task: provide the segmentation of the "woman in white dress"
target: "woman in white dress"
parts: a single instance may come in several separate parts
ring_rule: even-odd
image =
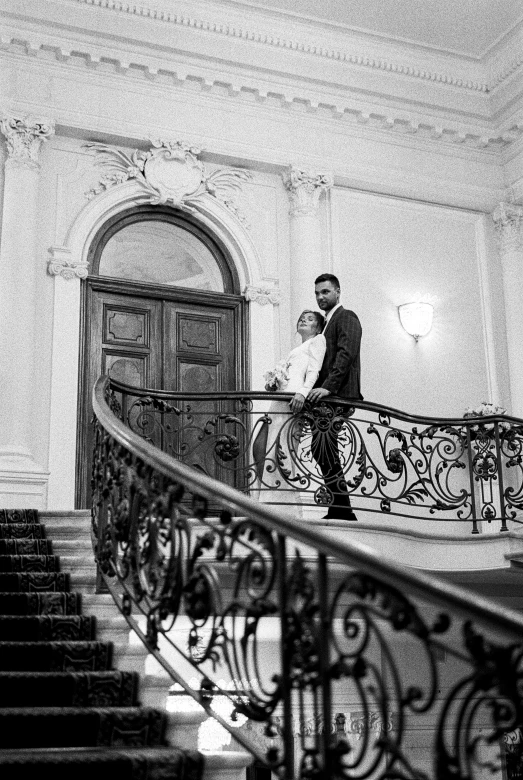
[[[266,443],[264,447],[264,466],[259,485],[259,500],[268,503],[298,503],[298,489],[295,467],[292,453],[296,453],[300,438],[299,425],[293,424],[293,416],[300,412],[319,375],[326,350],[326,342],[322,332],[325,320],[321,313],[306,309],[300,316],[297,325],[297,330],[303,342],[291,351],[286,360],[285,371],[287,378],[280,383],[279,391],[294,394],[290,401],[272,401],[268,410],[269,423]]]

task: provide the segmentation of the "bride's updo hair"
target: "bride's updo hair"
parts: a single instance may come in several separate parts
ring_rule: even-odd
[[[317,328],[317,332],[318,334],[322,332],[325,326],[325,318],[320,312],[312,310],[304,310],[300,315],[297,322],[297,327],[301,318],[305,314],[311,314],[315,317]]]

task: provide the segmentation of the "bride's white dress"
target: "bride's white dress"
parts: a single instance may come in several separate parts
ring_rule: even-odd
[[[269,503],[297,503],[297,487],[292,480],[295,475],[295,468],[291,451],[296,452],[299,444],[299,431],[292,424],[293,417],[287,400],[271,402],[267,413],[271,420],[268,432],[266,448],[266,461],[258,497],[259,501]],[[319,334],[305,341],[291,351],[287,358],[287,369],[288,379],[280,391],[287,393],[299,393],[306,398],[317,380],[326,351],[326,342],[323,334]]]

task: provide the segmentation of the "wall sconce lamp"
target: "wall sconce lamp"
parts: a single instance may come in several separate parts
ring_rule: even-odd
[[[428,334],[432,327],[433,313],[433,308],[432,304],[424,302],[412,302],[398,306],[399,317],[402,325],[406,332],[414,338],[416,343],[420,337]]]

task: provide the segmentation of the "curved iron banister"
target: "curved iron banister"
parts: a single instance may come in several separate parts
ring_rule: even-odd
[[[501,532],[508,530],[507,521],[521,522],[523,513],[523,421],[503,415],[462,419],[420,417],[372,403],[348,401],[331,397],[314,406],[306,404],[300,415],[291,414],[288,403],[292,395],[243,391],[227,393],[185,393],[134,388],[112,380],[110,385],[121,401],[122,419],[137,433],[176,458],[263,501],[276,505],[299,503],[304,506],[325,508],[346,503],[349,496],[354,509],[427,521],[467,523],[474,534],[480,532],[479,522],[499,520]]]
[[[115,600],[153,654],[182,686],[207,708],[218,690],[209,668],[225,669],[235,687],[218,692],[230,698],[235,713],[264,724],[266,740],[275,742],[265,757],[236,729],[237,739],[282,777],[420,777],[403,749],[409,720],[416,715],[435,713],[434,770],[437,778],[472,778],[478,741],[473,727],[480,711],[494,740],[523,724],[521,670],[523,618],[516,613],[421,572],[409,571],[360,543],[335,540],[280,511],[267,507],[166,455],[125,426],[116,416],[122,412],[106,378],[98,381],[93,394],[96,434],[93,474],[93,526],[97,561]],[[164,640],[175,646],[171,636],[175,626],[186,621],[188,648],[176,646],[177,654],[201,673],[199,690],[193,690],[159,649]],[[279,661],[268,675],[260,666],[258,635],[267,622],[276,621]],[[437,661],[443,651],[465,667],[442,701],[437,692],[440,682]],[[401,678],[405,647],[397,659],[393,638],[412,643],[412,652],[424,671],[421,685]],[[337,712],[339,697],[348,689],[362,711],[358,744],[352,741],[346,713]],[[218,519],[207,517],[209,501],[221,506]],[[133,611],[143,614],[148,626],[144,632],[133,618]],[[425,616],[436,606],[445,612],[439,615]],[[292,765],[295,756],[300,764],[296,776]],[[375,737],[372,732],[377,720],[381,725]],[[371,653],[379,651],[379,665]]]

